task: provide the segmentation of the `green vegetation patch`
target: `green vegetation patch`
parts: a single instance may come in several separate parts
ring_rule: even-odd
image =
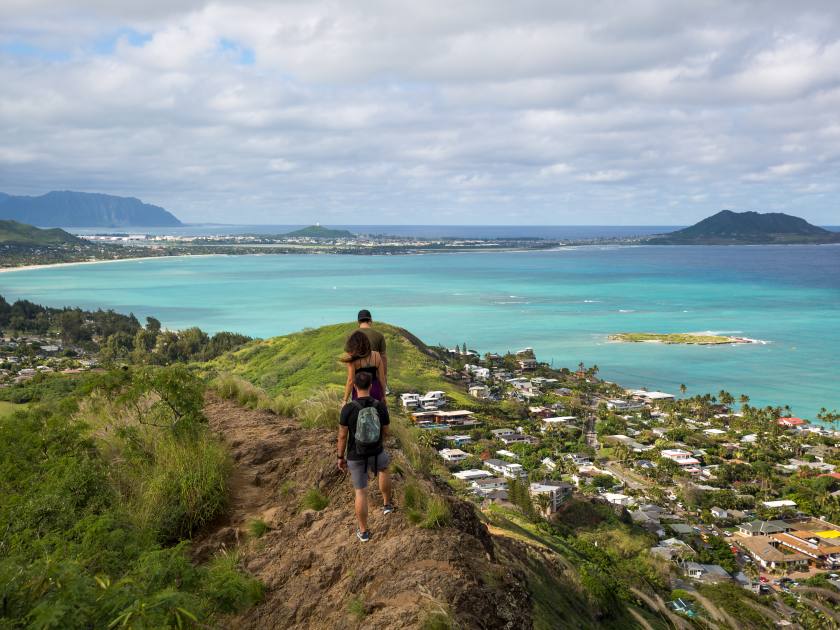
[[[0,418],[13,414],[18,411],[22,411],[26,409],[26,405],[2,401],[0,401]]]
[[[442,496],[430,495],[417,481],[413,480],[406,483],[403,489],[403,504],[408,520],[422,528],[431,529],[445,527],[450,524],[452,516],[448,502]]]
[[[351,238],[355,235],[349,230],[328,228],[320,225],[313,225],[287,233],[283,236],[290,237],[323,238],[323,239],[340,238]]]
[[[643,342],[654,342],[668,344],[711,345],[721,345],[737,343],[744,343],[737,338],[720,335],[715,335],[688,333],[619,333],[610,335],[609,339],[613,341],[638,343]]]
[[[60,401],[45,403],[0,420],[0,522],[6,523],[0,543],[0,627],[130,627],[163,628],[214,624],[220,615],[238,611],[261,599],[261,585],[238,571],[236,556],[224,556],[198,567],[191,560],[183,536],[221,512],[226,502],[225,473],[227,457],[194,408],[196,394],[202,391],[188,373],[162,368],[155,375],[122,372],[104,374],[88,396],[72,395]],[[154,407],[164,396],[170,413]]]
[[[0,244],[29,245],[37,246],[70,245],[85,248],[89,246],[88,242],[69,233],[59,228],[44,229],[11,220],[0,220]]]
[[[332,325],[250,343],[240,349],[221,356],[209,363],[211,369],[243,378],[264,390],[271,397],[282,396],[286,399],[305,400],[326,389],[341,393],[346,381],[346,366],[340,362],[346,338],[358,327],[354,322]],[[452,384],[441,382],[441,361],[418,339],[403,329],[378,322],[374,327],[384,334],[387,343],[388,383],[393,392],[443,390],[459,405],[475,403],[461,389]]]
[[[306,492],[301,501],[301,505],[306,509],[312,509],[310,510],[320,511],[326,508],[329,503],[329,499],[322,491],[317,488],[312,488]]]

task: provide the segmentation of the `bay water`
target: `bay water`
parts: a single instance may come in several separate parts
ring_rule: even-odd
[[[182,257],[32,269],[0,274],[0,292],[9,300],[24,298],[47,305],[113,309],[140,317],[156,316],[169,328],[199,326],[210,332],[226,329],[264,338],[354,318],[359,308],[369,308],[377,319],[405,327],[430,344],[466,344],[479,352],[534,348],[539,359],[572,368],[580,362],[598,365],[602,376],[628,387],[644,387],[676,393],[683,382],[691,394],[726,390],[735,395],[749,394],[752,404],[790,405],[795,413],[813,419],[819,407],[840,408],[840,246],[764,246],[587,246],[535,252],[487,252],[395,256],[281,255]],[[768,343],[730,346],[690,346],[612,343],[607,336],[620,332],[694,332],[711,331],[759,339]]]

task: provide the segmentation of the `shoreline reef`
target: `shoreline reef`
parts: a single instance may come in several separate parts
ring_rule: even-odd
[[[740,336],[718,334],[710,331],[694,333],[617,333],[609,335],[609,341],[624,343],[658,343],[668,345],[719,345],[766,344],[767,341]]]

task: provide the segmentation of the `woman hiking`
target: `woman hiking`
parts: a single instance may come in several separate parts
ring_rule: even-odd
[[[347,378],[342,405],[346,404],[352,397],[353,401],[359,397],[354,386],[354,377],[357,372],[366,372],[370,374],[372,381],[369,395],[377,400],[384,402],[387,385],[383,360],[379,352],[372,350],[368,336],[360,329],[351,334],[345,345],[345,354],[341,359],[347,366]]]

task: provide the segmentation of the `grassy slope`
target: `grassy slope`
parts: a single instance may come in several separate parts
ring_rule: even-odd
[[[86,245],[86,242],[58,228],[48,229],[42,229],[14,221],[0,220],[0,244],[31,245],[60,245],[64,244],[75,245]]]
[[[345,369],[338,361],[345,338],[356,328],[354,323],[332,325],[266,340],[256,341],[241,349],[218,358],[210,364],[215,370],[235,374],[266,390],[267,394],[305,397],[325,387],[340,388],[344,383]],[[542,534],[523,519],[506,512],[504,518],[488,518],[499,535],[558,552],[553,561],[548,561],[539,553],[534,554],[521,547],[505,544],[498,550],[512,567],[523,571],[532,595],[535,628],[551,628],[559,619],[573,627],[633,627],[633,620],[626,614],[609,621],[593,617],[590,605],[576,580],[576,570],[568,558],[576,553],[557,539]],[[390,385],[395,393],[411,390],[443,389],[461,406],[471,401],[462,388],[441,378],[441,364],[421,341],[403,329],[385,324],[377,324],[376,328],[387,337]],[[658,628],[658,620],[653,616],[653,626]]]
[[[26,405],[17,404],[9,402],[4,401],[0,401],[0,418],[13,414],[16,411],[25,409]]]
[[[285,336],[252,342],[239,350],[222,356],[210,363],[213,368],[242,377],[274,395],[307,396],[327,387],[338,389],[343,387],[346,377],[346,369],[339,359],[342,353],[345,340],[356,327],[355,323],[343,323],[311,329]],[[394,393],[443,389],[459,404],[470,403],[463,389],[442,379],[440,361],[429,354],[428,348],[418,339],[403,329],[386,324],[377,324],[376,328],[386,336],[389,379],[389,387]]]

